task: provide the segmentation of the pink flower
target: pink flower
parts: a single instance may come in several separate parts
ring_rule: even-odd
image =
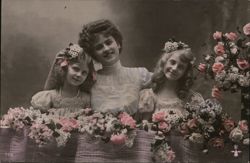
[[[240,69],[244,70],[250,67],[250,65],[247,60],[243,59],[237,59],[237,64]]]
[[[73,119],[63,118],[59,120],[59,122],[62,126],[62,130],[66,132],[69,132],[73,130],[74,129],[78,128],[79,124],[78,126],[78,123],[76,119]]]
[[[127,138],[127,136],[123,134],[116,134],[118,135],[113,134],[111,137],[111,139],[110,139],[112,143],[119,145],[124,144]]]
[[[213,86],[211,96],[217,99],[221,99],[222,98],[221,91],[218,89],[220,88],[214,87]]]
[[[164,130],[167,132],[170,131],[171,127],[171,125],[165,122],[160,122],[158,126],[159,129]]]
[[[231,32],[230,33],[226,33],[225,36],[228,40],[233,41],[237,38],[237,35],[235,33]]]
[[[164,121],[165,117],[166,117],[166,113],[163,111],[159,111],[161,112],[157,112],[153,114],[152,119],[153,122],[157,122]]]
[[[245,35],[250,35],[250,23],[246,24],[243,28],[243,31]]]
[[[229,132],[230,132],[234,129],[235,125],[234,121],[231,119],[226,119],[225,121],[224,119],[223,125],[226,131]]]
[[[247,134],[249,129],[248,128],[248,124],[246,120],[242,120],[240,121],[239,121],[238,125],[240,129],[241,131],[242,129],[242,132],[246,134],[246,132]]]
[[[223,44],[219,43],[214,47],[215,54],[216,53],[218,55],[222,55],[226,52],[225,51]]]
[[[213,38],[216,40],[220,40],[222,37],[222,32],[217,31],[213,34]]]
[[[200,72],[204,73],[206,69],[206,65],[204,64],[199,64],[198,69]]]
[[[224,140],[220,138],[213,138],[209,141],[210,145],[211,145],[216,148],[223,148],[224,146]]]
[[[188,120],[187,125],[188,128],[192,129],[196,129],[198,127],[198,123],[197,119],[193,118],[195,119]]]
[[[172,162],[175,158],[176,157],[175,152],[174,153],[172,149],[169,150],[167,150],[166,155],[167,162]]]
[[[222,63],[218,62],[219,63],[214,63],[212,67],[212,71],[217,74],[221,72],[224,68],[224,65]]]
[[[59,64],[61,65],[59,66],[64,67],[68,65],[68,61],[66,59]]]
[[[123,125],[128,126],[133,129],[136,127],[136,121],[128,114],[124,112],[125,113],[120,114],[119,116],[120,120]]]

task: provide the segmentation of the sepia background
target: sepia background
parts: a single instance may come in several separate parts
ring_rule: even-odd
[[[250,22],[250,0],[49,0],[2,0],[1,31],[1,115],[5,113],[10,107],[21,106],[27,107],[33,94],[42,89],[44,85],[50,66],[56,53],[60,50],[67,46],[70,42],[77,43],[79,31],[81,31],[82,25],[91,21],[103,18],[109,19],[118,25],[124,37],[124,45],[121,59],[123,66],[136,66],[145,67],[152,72],[159,55],[160,50],[168,39],[173,37],[190,45],[197,59],[197,64],[201,59],[202,55],[212,53],[215,42],[212,40],[212,35],[216,30],[226,32],[236,31],[237,26],[241,27],[248,22]],[[240,114],[240,98],[239,94],[223,93],[224,97],[221,101],[223,105],[224,110],[236,119],[238,119]],[[210,97],[210,93],[213,81],[211,80],[204,80],[203,76],[198,74],[193,89],[203,94],[205,98]]]

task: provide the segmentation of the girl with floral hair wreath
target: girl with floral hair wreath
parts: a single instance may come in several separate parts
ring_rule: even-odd
[[[64,116],[68,113],[77,111],[84,108],[90,107],[90,96],[89,92],[91,87],[94,83],[93,74],[93,65],[91,59],[83,50],[79,45],[70,43],[66,49],[62,50],[57,54],[54,62],[51,68],[50,72],[46,81],[46,90],[36,93],[32,98],[31,103],[33,107],[45,112],[52,108],[60,109],[60,114]]]
[[[145,86],[147,88],[140,92],[139,108],[138,112],[138,116],[140,120],[145,120],[154,121],[154,117],[153,113],[163,113],[167,113],[170,117],[170,126],[178,126],[179,120],[185,114],[184,105],[185,102],[196,96],[199,98],[201,95],[190,90],[193,83],[193,70],[192,70],[194,59],[191,49],[188,45],[182,42],[178,42],[171,40],[166,42],[164,47],[162,50],[162,54],[156,66],[150,82]],[[189,150],[184,147],[184,141],[182,135],[176,130],[171,130],[168,139],[171,147],[176,154],[176,158],[175,161],[187,161],[185,155],[186,151]],[[163,156],[157,156],[157,151],[159,155],[163,150],[156,150],[156,159]],[[160,162],[165,160],[157,160]],[[151,118],[153,114],[153,120]],[[168,114],[172,114],[171,116]]]

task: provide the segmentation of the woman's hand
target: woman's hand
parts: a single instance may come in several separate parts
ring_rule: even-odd
[[[219,100],[222,99],[222,94],[220,89],[216,87],[213,87],[211,95],[213,95],[211,96]]]
[[[154,111],[155,99],[154,94],[152,90],[153,89],[144,89],[146,90],[142,90],[139,95],[139,105],[138,112],[141,113],[147,113],[152,112]]]

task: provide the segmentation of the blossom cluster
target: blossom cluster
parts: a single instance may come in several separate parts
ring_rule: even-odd
[[[129,147],[132,147],[134,139],[136,135],[135,131],[136,125],[136,121],[128,114],[124,112],[119,113],[117,117],[111,113],[94,112],[93,110],[89,109],[86,111],[88,112],[88,116],[81,116],[77,117],[77,118],[79,122],[79,132],[84,133],[86,133],[94,137],[104,141],[107,142],[111,142],[114,144],[121,145],[125,145]]]
[[[172,109],[168,110],[162,110],[155,112],[152,116],[152,122],[148,122],[147,120],[143,120],[141,125],[139,126],[142,128],[150,132],[154,133],[155,136],[153,141],[151,145],[152,146],[151,150],[153,151],[154,155],[154,160],[157,162],[172,162],[175,158],[175,152],[174,152],[169,144],[169,135],[171,130],[177,128],[178,124],[182,121],[182,114],[177,110]]]
[[[201,99],[194,102],[186,103],[185,108],[188,111],[183,120],[179,126],[179,130],[184,136],[186,138],[195,143],[204,144],[204,151],[208,151],[208,147],[223,148],[225,143],[230,141],[235,144],[242,143],[246,145],[249,145],[248,125],[246,120],[242,120],[237,123],[229,117],[226,113],[222,112],[222,108],[219,102],[215,98],[211,99],[203,100]]]
[[[57,146],[64,146],[70,138],[72,132],[86,133],[96,138],[100,138],[102,140],[106,142],[111,142],[118,145],[125,145],[129,147],[132,147],[134,139],[136,135],[135,129],[136,127],[136,121],[127,113],[123,112],[116,116],[110,113],[94,112],[91,108],[87,108],[79,110],[78,112],[70,113],[64,116],[60,116],[63,108],[57,109],[49,109],[47,113],[42,113],[38,110],[34,110],[32,107],[28,109],[21,107],[17,107],[13,109],[9,109],[8,113],[3,116],[1,121],[1,127],[9,127],[18,130],[22,129],[26,126],[29,130],[28,136],[32,139],[41,147],[56,140]]]
[[[208,54],[204,56],[204,62],[198,66],[198,70],[203,73],[210,76],[215,80],[216,84],[216,88],[226,91],[231,89],[231,92],[235,92],[243,88],[246,88],[250,86],[250,44],[249,40],[250,36],[250,22],[243,27],[243,34],[239,29],[237,33],[232,32],[228,33],[224,33],[217,31],[213,34],[213,38],[218,42],[214,47],[214,54]]]

